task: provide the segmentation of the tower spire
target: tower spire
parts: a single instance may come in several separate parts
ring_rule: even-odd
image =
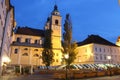
[[[55,3],[54,10],[54,11],[58,11],[58,8],[56,4]]]
[[[52,12],[52,15],[60,15],[60,13],[59,13],[57,5],[55,3],[54,8]]]

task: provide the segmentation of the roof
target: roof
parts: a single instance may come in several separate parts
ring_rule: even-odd
[[[18,27],[18,28],[15,33],[16,34],[31,35],[34,36],[40,36],[44,37],[44,30],[36,29],[31,28],[27,27]]]
[[[98,35],[89,35],[88,38],[87,38],[81,42],[78,42],[78,46],[84,45],[92,43],[100,44],[105,45],[114,46],[118,46],[114,44],[115,43],[110,42],[107,40],[103,38]]]

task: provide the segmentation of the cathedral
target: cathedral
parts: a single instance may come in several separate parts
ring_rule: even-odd
[[[62,54],[61,50],[62,50],[61,42],[62,38],[62,30],[61,32],[62,26],[61,20],[62,16],[61,18],[60,13],[58,10],[57,6],[55,5],[53,10],[50,16],[47,20],[43,30],[30,28],[31,27],[18,27],[14,34],[13,39],[11,46],[11,65],[20,66],[36,66],[45,65],[42,62],[42,53],[44,40],[45,34],[44,34],[46,29],[52,29],[51,39],[52,45],[52,49],[54,53],[54,61],[52,65],[50,66],[61,65]]]
[[[60,16],[60,11],[59,13],[58,8],[55,4],[53,11],[52,11],[50,16],[47,20],[43,30],[30,28],[31,27],[18,27],[14,33],[13,36],[13,40],[11,46],[11,56],[10,54],[11,61],[11,65],[23,67],[26,66],[34,67],[35,66],[45,66],[42,62],[42,55],[44,39],[45,36],[44,33],[46,29],[52,29],[51,37],[52,45],[52,49],[54,53],[54,61],[51,66],[55,66],[63,64],[62,63],[62,47],[61,43],[62,39],[62,21],[61,23],[62,16]],[[108,63],[115,64],[119,64],[120,62],[120,48],[117,44],[119,44],[120,44],[120,39],[119,37],[116,44],[112,43],[109,41],[105,39],[98,35],[89,35],[86,39],[82,41],[77,43],[78,45],[77,49],[76,47],[77,52],[78,52],[75,60],[73,64],[104,64]],[[109,59],[107,58],[110,57]]]

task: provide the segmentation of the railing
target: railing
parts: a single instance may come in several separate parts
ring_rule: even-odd
[[[22,42],[15,42],[15,41],[10,45],[14,45],[12,46],[16,45],[21,46],[26,46],[39,47],[43,47],[43,45],[41,44],[30,43]]]

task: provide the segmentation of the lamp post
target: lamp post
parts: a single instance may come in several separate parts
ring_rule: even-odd
[[[11,60],[10,59],[9,57],[5,56],[2,58],[2,67],[1,72],[2,70],[2,76],[6,70],[7,65],[9,64]]]
[[[108,67],[110,74],[111,77],[111,71],[110,66],[111,56],[107,56],[108,61],[109,59],[109,65]]]
[[[68,63],[69,54],[65,54],[64,56],[66,60],[66,80],[68,79],[67,75],[68,77],[67,73],[67,69]]]

